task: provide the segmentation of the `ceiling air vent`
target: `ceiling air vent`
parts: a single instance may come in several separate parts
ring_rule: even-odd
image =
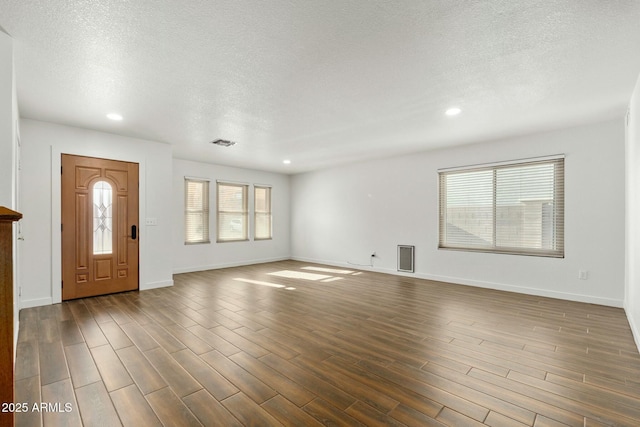
[[[236,143],[232,141],[221,139],[216,139],[218,140],[211,141],[211,143],[217,145],[227,147],[235,145]]]

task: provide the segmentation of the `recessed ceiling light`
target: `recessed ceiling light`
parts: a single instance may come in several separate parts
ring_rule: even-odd
[[[123,116],[119,114],[115,113],[108,113],[106,117],[111,120],[116,121],[121,121],[123,120]]]
[[[445,114],[448,116],[455,116],[461,113],[461,109],[457,107],[452,107],[447,110],[446,110]]]
[[[282,163],[287,164],[291,164],[291,160],[287,159],[286,159],[282,161],[284,162]]]

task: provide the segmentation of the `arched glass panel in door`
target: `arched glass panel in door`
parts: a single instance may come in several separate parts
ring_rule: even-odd
[[[113,201],[112,186],[107,182],[103,181],[99,181],[94,184],[92,194],[93,216],[93,251],[94,255],[108,254],[112,254],[113,228]]]

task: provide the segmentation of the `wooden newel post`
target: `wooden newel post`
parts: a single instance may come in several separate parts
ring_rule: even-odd
[[[22,218],[22,214],[0,206],[0,404],[14,403],[14,332],[13,327],[14,323],[13,316],[14,312],[13,287],[13,249],[12,224]],[[14,426],[14,411],[2,412],[0,414],[0,426]]]

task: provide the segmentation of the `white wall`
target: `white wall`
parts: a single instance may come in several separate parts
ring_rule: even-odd
[[[16,158],[18,142],[18,110],[15,83],[15,77],[13,61],[13,42],[10,36],[0,31],[0,205],[18,211],[17,194],[17,163]],[[17,262],[18,253],[17,238],[18,223],[13,224],[13,281],[14,343],[17,343],[19,323],[18,285],[19,281]]]
[[[626,217],[625,221],[627,238],[626,245],[625,310],[637,344],[640,350],[640,78],[639,78],[630,102],[626,137]]]
[[[20,203],[23,215],[22,228],[21,256],[19,262],[22,289],[21,308],[55,303],[61,301],[60,208],[60,170],[62,153],[88,156],[135,162],[140,164],[140,290],[172,285],[171,223],[172,219],[171,173],[172,163],[170,146],[155,142],[38,121],[21,119],[22,166],[20,173]],[[157,226],[144,226],[146,217],[157,217]]]
[[[173,237],[173,272],[179,273],[289,259],[290,255],[290,179],[287,175],[174,159],[173,164]],[[266,185],[272,186],[273,239],[269,240],[216,243],[216,215],[215,200],[217,180]],[[210,179],[210,244],[184,245],[184,180],[185,176]],[[253,213],[253,186],[249,188],[249,211]],[[250,214],[250,230],[253,230],[253,218]]]
[[[352,263],[369,265],[371,252],[376,251],[373,270],[396,273],[397,244],[416,245],[416,277],[622,307],[624,295],[624,125],[620,120],[511,139],[427,152],[414,155],[366,162],[333,169],[297,175],[292,178],[292,254],[295,259],[345,266]],[[438,169],[442,168],[512,160],[565,153],[565,259],[438,250]],[[588,280],[578,280],[578,270],[589,270]]]
[[[16,116],[15,113],[15,106],[13,68],[13,43],[11,37],[0,31],[0,206],[4,206],[15,210],[15,199],[14,195],[15,191],[14,154],[15,138],[14,133]]]

